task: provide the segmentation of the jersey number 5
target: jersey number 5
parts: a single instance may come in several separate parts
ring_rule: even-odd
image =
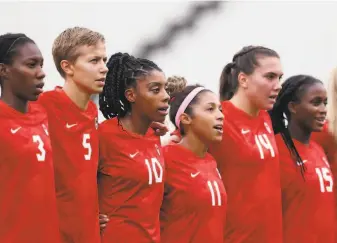
[[[332,192],[333,190],[333,180],[329,170],[330,169],[322,167],[324,168],[316,168],[316,174],[317,174],[319,179],[320,187],[321,192]],[[326,183],[328,183],[328,186],[326,186]]]
[[[92,149],[90,142],[90,134],[83,134],[83,138],[82,143],[83,149],[84,147],[87,151],[84,155],[85,160],[89,160],[91,159]]]
[[[158,158],[151,158],[151,164],[150,161],[147,159],[145,159],[145,163],[147,167],[148,171],[149,178],[148,183],[150,185],[154,184],[153,183],[153,176],[155,179],[155,183],[161,183],[163,180],[163,169],[160,163],[157,159]]]
[[[39,135],[33,135],[32,138],[33,142],[37,144],[37,147],[39,151],[39,153],[36,153],[37,160],[40,162],[44,162],[45,161],[46,153],[45,149],[44,148],[44,143]]]

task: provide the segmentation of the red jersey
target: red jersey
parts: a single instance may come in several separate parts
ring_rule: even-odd
[[[60,239],[57,215],[54,175],[51,146],[48,134],[48,128],[47,115],[44,109],[37,104],[32,102],[29,103],[28,113],[24,114],[17,111],[0,100],[0,119],[1,123],[0,130],[1,141],[0,166],[0,233],[0,242],[5,243],[59,243]]]
[[[282,193],[283,219],[283,237],[285,243],[335,243],[335,200],[333,190],[334,181],[331,172],[330,167],[323,150],[319,145],[312,141],[309,145],[305,145],[293,139],[295,145],[304,163],[306,170],[303,178],[298,167],[294,162],[289,151],[281,136],[277,134],[276,139],[280,155],[280,165]]]
[[[158,137],[148,136],[150,135],[142,136],[128,132],[119,125],[117,118],[104,121],[99,127],[100,147],[100,159],[98,183],[99,187],[99,196],[100,212],[108,215],[110,220],[102,234],[102,243],[130,243],[147,243],[151,242],[156,243],[160,242],[160,230],[159,213],[163,198],[164,185],[163,181],[164,171],[164,162]]]
[[[169,145],[163,148],[166,166],[165,187],[164,199],[161,210],[161,243],[204,243],[208,242],[217,243],[223,243],[224,233],[223,235],[225,220],[226,210],[226,194],[224,186],[217,168],[216,162],[212,156],[208,154],[203,158],[196,156],[192,151],[188,150],[180,145]]]
[[[323,149],[327,156],[329,163],[335,165],[336,161],[337,144],[332,134],[329,132],[328,127],[328,123],[325,123],[322,132],[316,132],[312,133],[312,139],[318,143]]]
[[[98,134],[96,129],[97,109],[96,105],[90,101],[88,107],[85,111],[80,109],[64,92],[62,89],[58,88],[56,90],[43,93],[38,100],[46,109],[48,113],[50,135],[53,149],[56,185],[57,200],[60,223],[61,235],[64,243],[95,243],[100,242],[98,215],[97,176],[99,146],[98,141]]]
[[[219,170],[221,174],[227,194],[228,198],[225,233],[225,241],[231,243],[254,243],[258,242],[269,243],[282,243],[282,222],[280,181],[278,152],[270,118],[266,111],[260,111],[257,117],[253,117],[237,108],[229,101],[222,102],[223,113],[225,115],[223,139],[221,143],[211,146],[210,151],[217,161]]]

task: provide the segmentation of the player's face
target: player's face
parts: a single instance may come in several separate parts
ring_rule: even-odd
[[[207,144],[212,142],[221,141],[222,139],[223,127],[223,123],[224,117],[219,99],[213,92],[207,91],[208,92],[203,92],[198,95],[198,102],[192,106],[192,110],[193,114],[192,119],[190,126],[190,130],[191,130],[203,141]]]
[[[294,112],[291,113],[291,122],[296,122],[301,127],[308,131],[321,131],[323,128],[327,113],[326,105],[327,103],[327,93],[325,88],[323,84],[319,83],[314,84],[307,87],[302,96],[300,102],[293,105]]]
[[[164,122],[165,118],[168,113],[168,106],[169,96],[166,91],[166,84],[167,82],[164,73],[156,70],[151,71],[149,75],[144,76],[144,78],[140,80],[137,80],[136,94],[132,109],[136,112],[143,115],[145,118],[147,120],[159,122]]]
[[[258,60],[259,65],[257,66],[252,74],[247,76],[247,82],[246,93],[249,99],[254,105],[258,109],[266,110],[270,110],[273,106],[275,104],[276,98],[281,88],[280,79],[283,75],[281,63],[279,58],[275,57],[259,57]]]
[[[106,64],[107,57],[106,56],[106,52],[105,43],[99,42],[95,45],[89,46],[85,45],[78,48],[77,50],[80,54],[76,60],[71,66],[72,70],[72,80],[79,86],[88,92],[88,94],[93,94],[102,93],[105,82],[106,75],[108,71]]]
[[[17,54],[13,58],[12,65],[5,65],[6,72],[7,74],[3,83],[3,92],[9,92],[19,98],[26,101],[33,101],[37,100],[39,95],[43,92],[44,80],[45,74],[42,68],[43,64],[43,57],[39,49],[36,44],[32,43],[27,43],[17,48]]]

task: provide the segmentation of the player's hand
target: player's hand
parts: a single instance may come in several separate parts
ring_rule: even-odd
[[[106,225],[109,221],[109,219],[107,215],[103,214],[99,214],[99,219],[100,229],[101,231],[105,229]]]
[[[153,130],[154,128],[155,133],[157,136],[161,136],[165,135],[168,131],[168,130],[167,126],[163,123],[157,122],[152,122],[151,127]]]

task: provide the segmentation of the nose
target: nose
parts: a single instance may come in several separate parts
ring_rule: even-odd
[[[44,72],[42,67],[40,66],[38,66],[36,72],[36,77],[39,79],[44,79],[46,75],[45,76],[45,72]]]
[[[102,73],[106,74],[108,71],[108,69],[106,63],[103,61],[102,60],[101,73]]]
[[[325,103],[323,103],[318,107],[320,108],[318,108],[320,113],[324,115],[328,114],[327,113],[327,107]]]
[[[274,87],[274,90],[278,92],[280,91],[282,87],[281,84],[280,79],[279,81],[277,78],[276,83]]]
[[[163,88],[163,99],[162,100],[166,103],[168,103],[170,99],[170,97],[165,88]]]
[[[223,122],[224,118],[224,116],[223,112],[217,109],[216,114],[216,119],[222,122]]]

